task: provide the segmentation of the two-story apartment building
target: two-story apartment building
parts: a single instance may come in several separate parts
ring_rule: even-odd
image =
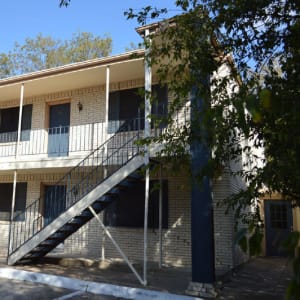
[[[141,155],[143,149],[135,143],[144,133],[145,121],[141,104],[144,100],[137,91],[145,86],[145,74],[144,49],[118,55],[91,60],[0,80],[0,229],[2,233],[0,241],[0,252],[11,264],[46,255],[63,242],[63,255],[102,259],[121,257],[115,246],[108,238],[94,213],[107,228],[129,260],[143,260],[143,251],[145,243],[144,219],[145,203],[145,182],[142,170],[145,163],[145,156]],[[163,164],[159,173],[151,174],[147,229],[146,234],[148,260],[191,269],[191,184],[187,174],[174,174]],[[232,214],[224,215],[224,208],[214,206],[215,267],[217,274],[223,274],[239,264],[244,257],[234,242],[234,220]],[[214,204],[242,187],[243,183],[225,174],[213,183],[212,194]],[[166,87],[159,87],[155,80],[155,69],[152,73],[152,93],[157,94],[158,102],[152,106],[152,113],[165,114],[172,96]],[[189,101],[176,116],[178,127],[189,118]],[[158,134],[167,128],[150,128],[149,134]],[[150,188],[160,181],[160,191]],[[150,152],[150,157],[155,159],[154,147]]]

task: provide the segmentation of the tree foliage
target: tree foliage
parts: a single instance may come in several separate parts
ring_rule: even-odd
[[[39,34],[34,38],[26,38],[24,44],[15,43],[14,48],[7,53],[0,53],[0,77],[2,78],[6,77],[54,67],[67,64],[109,55],[112,49],[112,39],[108,36],[103,37],[96,36],[88,32],[79,32],[74,34],[70,40],[61,41],[61,40]]]
[[[251,163],[251,168],[244,172],[241,168],[231,169],[232,174],[244,176],[249,185],[248,189],[235,196],[229,204],[235,207],[240,204],[244,207],[250,204],[264,192],[278,192],[292,201],[294,205],[300,206],[300,173],[299,152],[300,148],[299,107],[299,73],[300,69],[299,50],[300,41],[299,2],[295,0],[278,0],[242,1],[221,0],[185,1],[174,1],[182,13],[168,21],[160,21],[152,40],[149,61],[158,67],[158,75],[161,82],[166,83],[175,96],[170,113],[183,105],[192,89],[196,88],[197,96],[202,97],[205,103],[205,110],[201,111],[203,124],[191,123],[190,129],[200,126],[205,130],[183,130],[179,138],[172,145],[172,135],[163,136],[164,141],[169,137],[170,149],[176,152],[178,140],[189,144],[195,139],[199,139],[215,151],[207,171],[213,177],[218,175],[219,170],[228,167],[228,161],[239,161],[241,155],[245,155]],[[138,13],[131,9],[124,14],[129,18],[135,18],[143,25],[167,12],[167,8],[159,8],[148,6]],[[212,91],[205,81],[205,76],[216,74],[225,64],[232,70],[224,76],[211,76]],[[262,164],[257,164],[258,156],[263,146],[265,154],[260,157]],[[193,136],[194,132],[206,132],[201,136]],[[249,140],[248,144],[240,145],[242,139]],[[154,39],[159,31],[160,39]],[[170,60],[176,61],[176,64],[169,64]]]
[[[173,132],[169,131],[158,139],[168,144],[163,153],[171,156],[191,145],[195,140],[199,140],[213,150],[213,154],[206,167],[199,171],[199,176],[209,176],[213,179],[219,176],[221,172],[228,172],[233,176],[242,176],[247,183],[246,187],[225,200],[224,204],[235,212],[237,220],[242,220],[254,234],[251,239],[256,245],[260,244],[257,237],[261,236],[261,223],[258,205],[260,197],[266,194],[279,193],[295,206],[300,206],[300,79],[300,2],[296,0],[176,0],[175,4],[181,13],[170,20],[161,21],[169,9],[147,6],[137,13],[133,8],[124,13],[129,18],[134,18],[142,25],[158,20],[156,29],[151,36],[151,43],[146,38],[145,46],[151,50],[148,59],[151,64],[156,66],[159,79],[162,84],[167,84],[174,97],[168,121],[172,126],[172,114],[183,106],[191,91],[203,100],[204,106],[190,123]],[[296,296],[295,290],[300,290],[299,271],[295,274],[296,282],[291,289]],[[250,206],[257,208],[253,214],[246,209]],[[210,76],[210,86],[207,82],[206,76]],[[217,76],[223,68],[223,76]],[[150,143],[157,141],[152,139],[145,141]],[[226,67],[231,71],[226,73]],[[241,157],[248,158],[241,161]]]

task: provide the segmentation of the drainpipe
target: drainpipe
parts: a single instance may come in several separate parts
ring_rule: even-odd
[[[146,167],[145,182],[145,200],[144,223],[144,282],[146,286],[147,284],[147,240],[148,220],[149,198],[149,186],[150,180],[149,163],[150,157],[149,152],[149,148],[146,144],[145,148],[144,161]],[[151,78],[152,80],[151,64],[148,57],[149,53],[149,45],[146,49],[145,58],[145,116],[144,137],[146,138],[150,136],[150,129],[151,131],[149,115],[151,114]],[[149,41],[149,29],[145,29],[145,39]]]

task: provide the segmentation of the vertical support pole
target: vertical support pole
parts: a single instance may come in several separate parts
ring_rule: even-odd
[[[149,117],[151,113],[151,89],[152,73],[150,60],[149,55],[150,45],[149,33],[149,29],[146,29],[145,32],[146,47],[145,58],[145,116],[144,137],[146,138],[150,136],[150,129],[151,131],[150,121]],[[147,235],[148,227],[148,220],[149,198],[149,190],[150,178],[149,163],[150,157],[149,152],[149,148],[146,144],[145,149],[144,162],[146,167],[145,182],[145,200],[144,223],[144,275],[144,281],[147,285],[147,255],[148,239]]]
[[[11,213],[11,221],[13,221],[14,215],[15,200],[16,196],[16,190],[17,174],[17,170],[14,170],[13,186],[12,200]]]
[[[205,141],[205,137],[207,133],[205,127],[199,125],[203,124],[203,116],[208,105],[199,93],[197,87],[193,87],[191,94],[191,112],[192,130],[202,137],[201,142],[198,138],[192,142],[190,150],[191,152],[191,170],[192,176],[191,199],[191,239],[192,261],[192,280],[186,293],[193,295],[197,292],[197,296],[204,297],[215,296],[214,286],[213,285],[215,278],[214,232],[213,227],[213,212],[211,186],[210,178],[206,175],[201,182],[197,178],[198,172],[206,166],[211,156],[211,151]],[[207,84],[207,82],[203,77],[203,81]]]
[[[163,189],[162,172],[162,164],[160,164],[160,182],[159,199],[159,267],[161,270],[162,266],[162,218],[163,200]]]
[[[110,77],[110,68],[108,65],[106,68],[106,88],[105,107],[105,113],[106,135],[108,132],[108,123],[109,107],[109,95],[110,89],[109,91]]]
[[[18,126],[17,139],[15,153],[15,161],[17,160],[19,152],[19,146],[21,138],[21,134],[22,116],[23,107],[24,89],[24,85],[22,82],[21,86],[20,95],[19,114]],[[15,205],[16,193],[17,174],[17,170],[14,170],[13,189],[12,196],[11,211],[10,226],[12,226],[12,221],[13,223]],[[10,229],[9,237],[9,241],[10,253],[11,251],[12,244],[11,239],[11,231]]]
[[[106,141],[108,138],[108,132],[109,112],[109,96],[110,88],[109,90],[110,80],[110,68],[108,65],[106,68],[106,81],[105,100],[105,124],[104,128],[105,132],[104,136]],[[104,228],[102,231],[101,256],[101,260],[104,261],[105,259],[105,244],[106,236]],[[102,170],[104,171],[103,176],[106,177],[107,175],[107,166],[103,166],[104,169]],[[107,150],[107,145],[105,145],[104,150],[104,154],[106,157],[107,153],[108,149]]]
[[[16,159],[19,153],[19,147],[21,136],[21,132],[22,118],[23,106],[24,90],[24,86],[23,82],[21,86],[20,97],[19,115],[18,126],[17,138],[16,151],[15,155]]]

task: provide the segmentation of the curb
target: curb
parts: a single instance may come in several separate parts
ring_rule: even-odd
[[[173,294],[161,292],[145,289],[114,285],[112,284],[92,282],[93,281],[86,281],[67,277],[34,272],[27,271],[10,268],[0,268],[0,277],[3,278],[18,280],[34,282],[48,285],[67,289],[72,290],[86,292],[96,294],[106,295],[130,299],[143,300],[153,300],[157,299],[162,300],[204,300],[201,298]]]

